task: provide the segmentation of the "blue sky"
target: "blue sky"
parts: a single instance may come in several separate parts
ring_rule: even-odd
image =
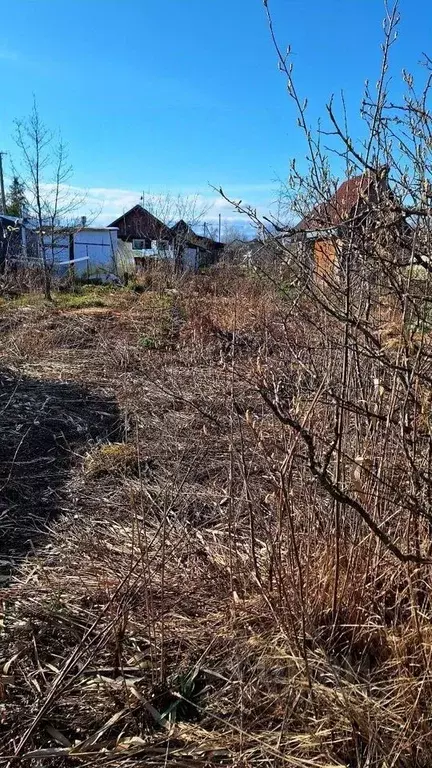
[[[12,140],[13,119],[28,114],[35,94],[42,117],[51,128],[59,128],[69,146],[74,186],[87,190],[89,204],[96,203],[102,207],[101,220],[106,222],[139,200],[140,190],[204,195],[212,203],[215,197],[208,184],[222,185],[228,192],[264,209],[276,198],[275,179],[286,177],[289,161],[294,156],[301,162],[305,152],[292,103],[288,99],[265,22],[262,0],[33,0],[0,0],[2,24],[0,31],[1,110],[0,115],[0,149],[15,152]],[[382,0],[270,0],[279,39],[284,46],[291,44],[298,88],[309,99],[311,119],[321,114],[328,95],[344,88],[354,134],[358,128],[358,107],[365,79],[377,80],[383,11]],[[393,51],[393,67],[396,81],[403,66],[415,72],[423,50],[432,53],[432,5],[430,0],[401,0],[400,39]],[[216,201],[210,217],[221,211],[225,218],[233,215],[225,205]]]

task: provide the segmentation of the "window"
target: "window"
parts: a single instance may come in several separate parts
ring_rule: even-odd
[[[138,251],[150,249],[152,248],[151,238],[144,238],[142,239],[133,239],[132,244],[132,250],[140,250]]]

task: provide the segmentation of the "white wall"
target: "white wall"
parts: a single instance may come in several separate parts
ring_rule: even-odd
[[[128,271],[132,265],[135,266],[134,258],[140,259],[141,258],[162,260],[163,259],[174,260],[175,254],[174,247],[170,243],[165,250],[158,249],[158,241],[154,240],[151,248],[137,250],[133,248],[133,243],[120,240],[118,241],[119,267],[124,271]],[[199,264],[199,256],[198,251],[195,247],[183,249],[182,258],[182,265],[185,270],[197,272]]]
[[[115,260],[117,249],[117,231],[106,229],[97,230],[89,229],[83,229],[74,234],[74,258],[77,259],[88,257],[89,270],[91,274],[98,271],[109,272],[115,272],[116,266]],[[76,273],[79,274],[81,268],[86,271],[86,262],[78,262],[76,265]]]
[[[51,236],[44,236],[45,252],[45,256],[50,267],[55,265],[56,263],[69,260],[69,236],[63,236],[61,237],[56,235],[53,239],[54,241],[54,247],[52,247],[52,240]],[[67,267],[60,269],[61,272],[67,271]]]
[[[118,245],[117,230],[113,229],[98,229],[84,228],[74,233],[74,267],[76,275],[93,274],[100,272],[111,273],[116,270],[116,257]],[[68,264],[59,264],[59,262],[68,262],[70,257],[69,250],[69,235],[56,236],[54,240],[54,248],[51,247],[51,236],[47,236],[45,240],[47,247],[46,257],[49,264],[52,263],[56,272],[62,275],[68,271]]]
[[[164,250],[159,247],[159,240],[151,240],[151,248],[141,249],[133,249],[133,242],[129,243],[133,256],[144,258],[158,258],[162,259],[166,258],[171,260],[174,259],[174,248],[169,242]]]

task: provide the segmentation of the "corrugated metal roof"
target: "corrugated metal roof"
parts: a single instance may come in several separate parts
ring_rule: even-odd
[[[2,220],[6,220],[13,223],[17,224],[21,224],[23,223],[23,219],[19,217],[13,216],[8,215],[3,213],[0,213],[0,217]]]
[[[109,226],[105,227],[96,227],[86,226],[82,227],[78,226],[76,230],[73,231],[79,231],[77,232],[86,231],[108,231],[106,230],[114,231],[118,231],[118,227]]]

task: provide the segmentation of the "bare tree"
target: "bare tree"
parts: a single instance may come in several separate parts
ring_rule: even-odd
[[[157,218],[164,222],[167,226],[171,227],[176,224],[179,220],[183,220],[188,226],[192,228],[200,224],[210,209],[211,205],[206,202],[199,194],[189,195],[174,194],[170,192],[163,194],[156,194],[149,192],[145,192],[141,199],[142,205]]]
[[[412,75],[404,71],[405,94],[402,100],[394,100],[390,91],[390,55],[399,22],[397,5],[386,10],[380,74],[375,92],[367,84],[361,112],[367,129],[367,139],[358,142],[350,132],[343,97],[339,116],[332,98],[326,108],[328,127],[312,128],[307,119],[307,102],[297,92],[290,55],[278,43],[268,1],[263,2],[280,69],[286,78],[288,95],[294,102],[307,147],[310,171],[303,175],[293,161],[290,178],[283,191],[287,208],[305,219],[302,231],[272,231],[269,220],[261,220],[255,211],[231,200],[238,212],[245,214],[275,242],[281,263],[285,265],[296,288],[295,313],[304,330],[303,346],[297,349],[290,343],[285,351],[282,365],[267,368],[256,383],[268,407],[282,424],[295,433],[301,447],[298,455],[331,503],[333,513],[326,523],[335,536],[336,567],[334,591],[334,610],[340,585],[339,563],[342,529],[354,540],[368,530],[401,562],[428,563],[431,555],[432,508],[431,481],[432,432],[429,417],[429,394],[432,378],[429,330],[432,234],[432,115],[430,107],[432,60],[424,57],[425,82],[417,88]],[[349,209],[342,210],[343,199],[337,193],[341,181],[332,171],[334,158],[345,163],[345,176],[354,195]]]
[[[203,226],[204,230],[204,236],[211,238],[211,234],[206,232],[205,216],[212,206],[198,194],[190,195],[173,194],[169,192],[165,194],[153,194],[149,192],[143,194],[141,200],[143,207],[172,230],[174,241],[174,261],[175,269],[179,270],[182,262],[184,250],[190,245],[194,246],[200,235],[194,229]]]
[[[14,172],[22,184],[25,192],[29,216],[35,220],[37,227],[39,254],[42,260],[44,279],[44,291],[46,299],[51,300],[51,275],[59,228],[62,228],[62,238],[67,228],[73,226],[72,218],[83,202],[83,198],[71,190],[70,183],[72,172],[72,167],[69,162],[67,149],[61,137],[46,126],[41,117],[35,100],[31,111],[27,118],[15,121],[15,141],[20,154]]]
[[[245,242],[252,239],[253,233],[246,221],[246,227],[240,224],[232,221],[225,221],[222,228],[221,239],[225,244],[229,245],[235,242]]]

